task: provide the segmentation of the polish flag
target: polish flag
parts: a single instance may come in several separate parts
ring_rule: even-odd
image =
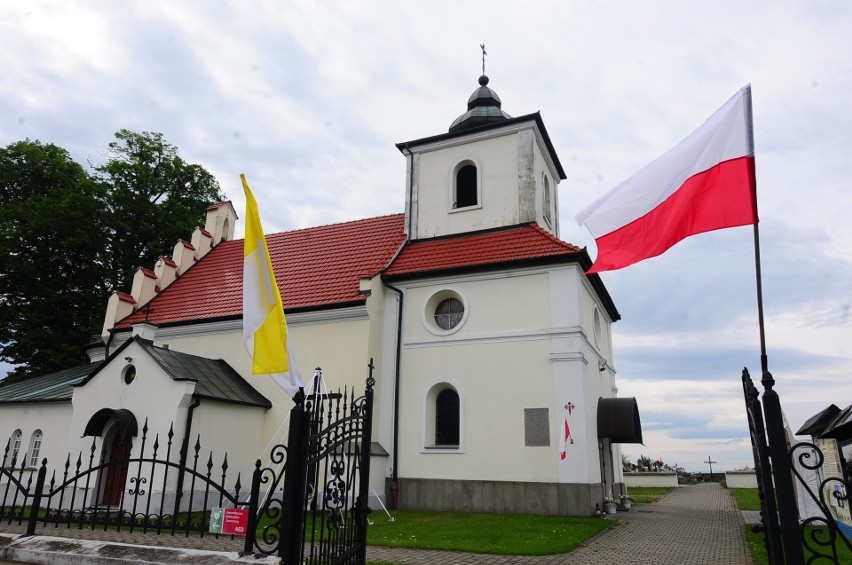
[[[566,416],[563,412],[563,432],[560,437],[560,459],[565,461],[567,454],[567,450],[566,446],[570,435],[570,430],[568,421]]]
[[[598,250],[596,261],[587,273],[620,269],[645,259],[657,256],[688,236],[719,229],[757,223],[751,100],[751,87],[747,84],[698,129],[672,149],[643,168],[589,205],[576,216],[578,223],[586,226],[595,238]]]

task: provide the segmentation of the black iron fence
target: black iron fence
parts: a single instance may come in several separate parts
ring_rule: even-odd
[[[118,438],[110,450],[99,449],[95,438],[87,452],[68,457],[61,468],[50,468],[45,458],[37,469],[26,468],[26,454],[20,460],[7,442],[0,468],[0,521],[26,526],[26,535],[36,535],[46,528],[74,528],[206,536],[245,535],[243,554],[278,554],[285,564],[301,563],[304,555],[310,564],[365,563],[373,393],[372,362],[364,396],[356,397],[354,391],[306,396],[300,391],[291,410],[288,443],[273,446],[266,466],[257,459],[246,491],[244,487],[246,477],[229,475],[228,456],[217,459],[212,452],[205,452],[199,435],[190,454],[173,448],[173,428],[162,439],[159,434],[149,437],[148,422],[143,426],[138,450],[133,450],[132,437]],[[220,524],[223,514],[237,516],[231,527],[211,533],[211,521]]]
[[[799,443],[790,448],[785,432],[779,396],[773,389],[775,383],[770,373],[765,371],[761,382],[764,386],[763,401],[748,372],[745,368],[741,374],[761,505],[761,515],[766,547],[770,565],[793,565],[828,562],[840,565],[838,547],[844,545],[852,551],[852,545],[831,510],[830,505],[849,506],[850,470],[848,466],[840,466],[830,470],[824,468],[825,457],[819,447],[811,443]],[[796,484],[817,507],[817,515],[802,517],[797,503]],[[803,474],[803,470],[813,472],[819,477],[816,488]],[[803,547],[810,553],[806,562]]]

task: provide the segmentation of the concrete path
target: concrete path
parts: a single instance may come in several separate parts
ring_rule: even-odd
[[[630,511],[617,513],[615,518],[619,524],[589,541],[583,546],[568,554],[538,557],[524,556],[498,556],[439,551],[430,552],[369,547],[367,560],[387,562],[402,565],[445,565],[449,564],[482,565],[500,564],[513,565],[553,565],[557,564],[590,565],[625,563],[636,565],[652,564],[693,565],[746,565],[752,562],[746,548],[743,530],[744,524],[731,494],[716,483],[711,483],[677,488],[656,503],[634,506]]]
[[[636,505],[629,511],[616,513],[618,524],[571,553],[547,556],[499,556],[443,551],[431,551],[392,549],[372,546],[368,548],[368,560],[403,565],[598,565],[618,563],[637,565],[666,563],[676,565],[746,565],[752,562],[746,548],[743,517],[736,508],[732,494],[715,483],[676,488],[656,503]],[[40,535],[74,537],[117,542],[225,551],[240,551],[242,539],[232,540],[162,535],[158,536],[110,532],[41,528]],[[14,526],[0,523],[0,532],[19,533]]]

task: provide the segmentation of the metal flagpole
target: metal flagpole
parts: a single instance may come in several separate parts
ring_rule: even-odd
[[[804,563],[804,559],[799,529],[798,514],[792,471],[787,450],[786,439],[779,396],[774,389],[775,381],[768,368],[768,359],[766,346],[762,288],[762,278],[760,252],[756,181],[754,154],[753,122],[751,89],[749,86],[745,102],[749,154],[752,156],[749,167],[755,221],[753,225],[758,318],[760,341],[761,379],[764,389],[762,401],[770,454],[775,491],[778,504],[778,516],[764,516],[764,519],[779,523],[784,553],[784,562],[788,565],[799,565]],[[771,485],[764,485],[765,490],[771,491]]]

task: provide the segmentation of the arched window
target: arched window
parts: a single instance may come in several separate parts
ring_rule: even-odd
[[[43,436],[43,432],[40,430],[36,430],[31,436],[29,452],[29,467],[38,467],[39,457],[42,444]]]
[[[461,164],[457,170],[455,176],[455,195],[454,208],[460,208],[478,205],[478,189],[477,168],[473,163],[466,161]]]
[[[460,405],[458,393],[454,389],[448,388],[438,393],[435,402],[435,446],[450,446],[457,447],[459,444],[460,417],[459,416]]]
[[[12,433],[9,443],[9,447],[7,464],[11,467],[15,465],[18,461],[22,439],[22,431],[19,429]]]

